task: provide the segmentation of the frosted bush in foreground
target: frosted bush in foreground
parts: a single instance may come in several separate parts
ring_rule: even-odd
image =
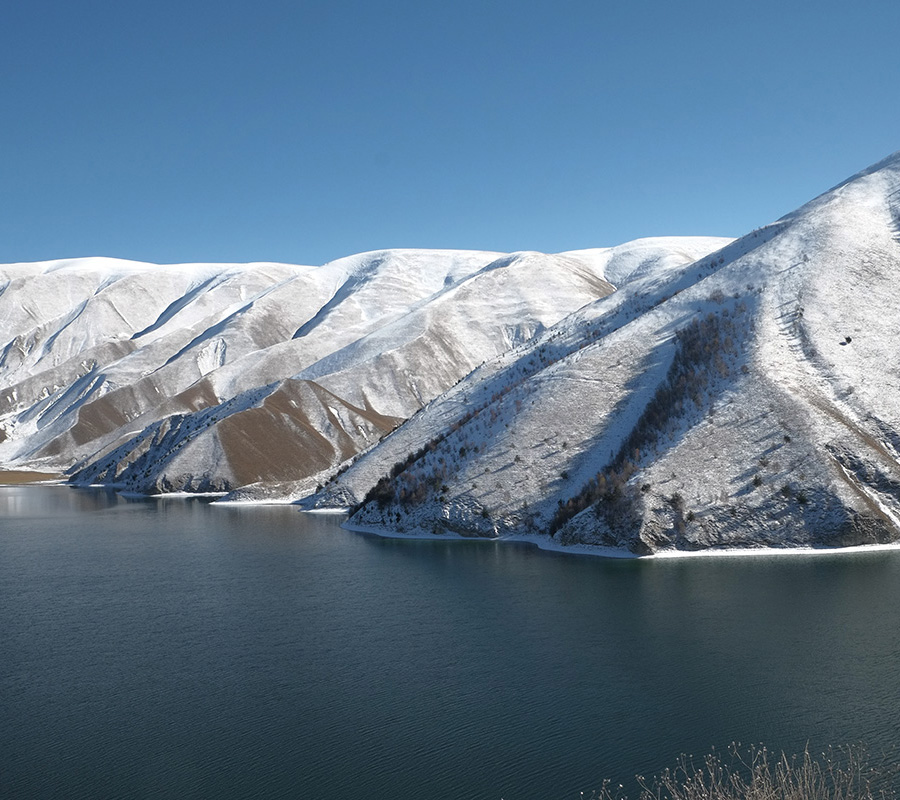
[[[877,766],[871,763],[865,750],[858,746],[831,748],[818,756],[813,756],[808,748],[800,755],[774,754],[763,746],[742,747],[733,743],[725,757],[713,751],[696,762],[692,756],[681,756],[676,767],[666,770],[649,781],[639,775],[637,779],[641,789],[639,800],[888,800],[896,796],[891,783],[898,775],[898,765],[884,758]],[[621,787],[605,781],[600,790],[591,794],[592,800],[624,800]]]

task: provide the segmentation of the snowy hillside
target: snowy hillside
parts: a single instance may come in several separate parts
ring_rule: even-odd
[[[651,264],[630,270],[620,291],[577,311],[537,337],[482,368],[411,419],[308,503],[365,501],[350,524],[380,531],[431,535],[528,536],[551,546],[591,546],[645,553],[674,549],[772,545],[846,545],[893,541],[900,535],[900,362],[896,352],[900,318],[900,154],[896,154],[771,225],[693,263]]]
[[[161,266],[97,258],[0,266],[0,464],[7,467],[71,471],[75,482],[104,483],[143,492],[226,490],[256,483],[298,482],[313,487],[476,368],[614,290],[604,277],[607,266],[618,276],[667,259],[683,263],[722,244],[720,239],[673,239],[560,256],[459,251],[384,251],[357,255],[314,268],[281,264]]]
[[[900,315],[900,154],[894,154],[780,220],[739,239],[649,238],[614,247],[558,254],[399,250],[360,254],[315,268],[280,264],[159,266],[97,258],[0,267],[0,467],[67,471],[75,483],[101,483],[134,491],[228,491],[231,501],[297,502],[312,508],[353,507],[352,525],[388,534],[528,538],[545,546],[637,554],[728,547],[837,546],[895,541],[900,535],[900,365],[896,352]]]

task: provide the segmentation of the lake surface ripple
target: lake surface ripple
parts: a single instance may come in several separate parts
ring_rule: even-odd
[[[698,754],[739,741],[792,751],[860,741],[876,754],[896,743],[900,713],[900,551],[813,557],[624,561],[560,555],[505,543],[388,540],[344,531],[337,517],[306,515],[290,507],[233,507],[183,499],[129,499],[101,491],[25,486],[0,488],[0,796],[87,798],[437,798],[576,799],[609,777],[633,790],[635,773],[656,774],[683,752]]]

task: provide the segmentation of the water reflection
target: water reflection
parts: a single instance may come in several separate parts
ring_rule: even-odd
[[[53,486],[39,487],[21,485],[17,486],[0,486],[0,517],[57,517],[80,513],[88,513],[128,502],[125,498],[113,492],[100,490],[74,490],[66,486]]]

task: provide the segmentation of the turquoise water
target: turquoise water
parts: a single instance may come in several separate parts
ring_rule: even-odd
[[[631,787],[634,774],[654,774],[684,752],[698,754],[736,740],[792,750],[846,742],[865,742],[873,752],[896,743],[900,714],[900,551],[833,556],[635,562],[548,554],[526,546],[494,543],[384,540],[341,530],[338,518],[306,515],[284,507],[218,507],[196,500],[129,500],[115,495],[57,487],[0,487],[0,796],[87,798],[577,798],[610,777]]]

